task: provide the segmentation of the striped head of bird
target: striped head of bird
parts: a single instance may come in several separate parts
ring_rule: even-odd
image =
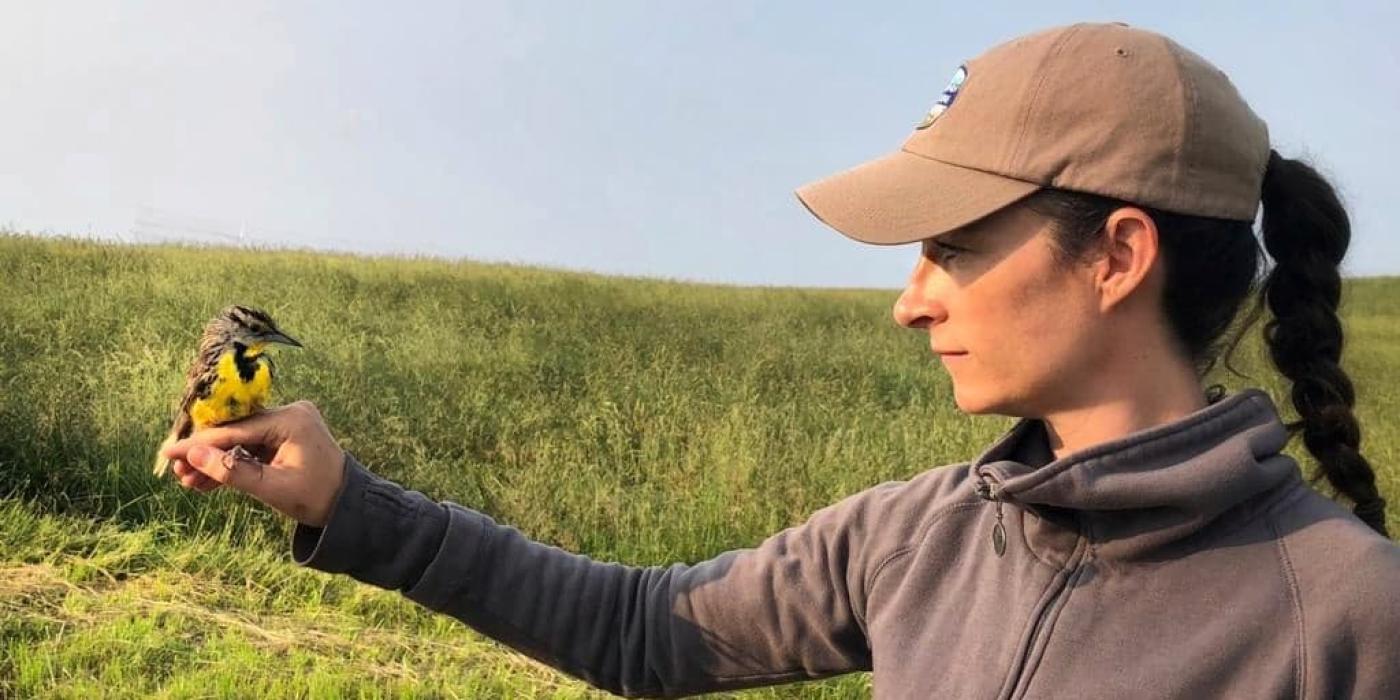
[[[250,307],[239,305],[231,305],[222,310],[208,325],[204,331],[203,346],[217,345],[226,347],[240,345],[245,347],[249,356],[261,354],[268,344],[283,344],[302,348],[301,343],[279,329],[274,320],[264,311]]]

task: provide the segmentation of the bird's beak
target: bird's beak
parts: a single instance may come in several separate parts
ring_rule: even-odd
[[[292,337],[280,332],[273,332],[264,337],[264,341],[271,343],[280,343],[300,348],[304,346]]]

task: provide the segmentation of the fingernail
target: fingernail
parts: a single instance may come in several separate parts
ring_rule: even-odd
[[[206,446],[200,445],[191,448],[187,454],[187,461],[192,465],[199,466],[203,466],[207,457],[210,453],[210,449]]]

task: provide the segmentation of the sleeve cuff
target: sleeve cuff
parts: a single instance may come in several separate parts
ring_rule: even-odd
[[[292,552],[294,561],[299,565],[337,573],[347,570],[342,561],[349,550],[344,544],[360,539],[362,521],[352,512],[362,505],[365,482],[373,476],[346,451],[344,458],[342,483],[333,503],[330,515],[325,526],[315,527],[297,523],[293,531]]]
[[[449,519],[447,508],[416,491],[411,491],[372,473],[347,452],[343,463],[344,477],[325,527],[313,527],[298,523],[294,528],[291,545],[293,559],[299,565],[327,572],[348,574],[358,580],[387,589],[402,589],[416,585],[427,567],[437,555],[445,536]]]

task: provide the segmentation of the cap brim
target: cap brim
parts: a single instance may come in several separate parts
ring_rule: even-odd
[[[858,241],[880,245],[897,245],[929,238],[969,224],[1019,200],[1040,189],[1040,185],[995,174],[953,165],[901,150],[800,187],[795,192],[799,200],[820,220],[839,232]]]

